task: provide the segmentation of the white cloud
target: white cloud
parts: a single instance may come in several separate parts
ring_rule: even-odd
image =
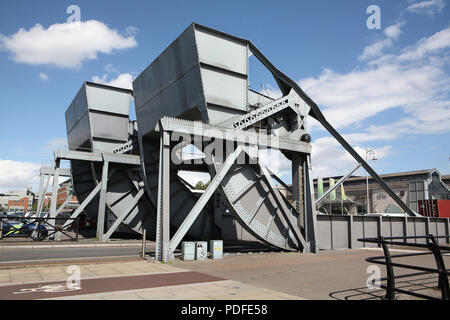
[[[262,149],[264,150],[259,150],[258,155],[260,158],[262,164],[270,169],[274,173],[279,177],[291,173],[291,161],[286,158],[280,151],[273,149]]]
[[[404,60],[408,61],[421,59],[429,55],[438,53],[441,51],[450,47],[450,27],[440,31],[436,33],[430,37],[421,39],[416,45],[406,48],[402,52],[398,57],[400,61]]]
[[[265,88],[259,92],[262,93],[260,94],[266,95],[273,99],[277,99],[281,97],[282,97],[282,95],[281,91],[277,88],[273,88],[270,86],[269,85],[267,89]]]
[[[137,32],[138,34],[139,29],[137,27],[133,26],[128,26],[125,31],[125,35],[130,36],[132,36],[136,34]]]
[[[450,131],[450,77],[448,73],[450,40],[450,28],[446,28],[418,41],[413,45],[384,54],[387,46],[374,50],[370,55],[366,49],[367,58],[363,65],[346,73],[340,73],[326,67],[319,76],[302,79],[298,82],[302,88],[320,107],[328,121],[341,132],[344,128],[348,132],[342,136],[357,150],[361,151],[360,146],[372,142],[389,141],[417,134],[442,134]],[[356,165],[355,160],[332,138],[319,138],[313,140],[312,158],[313,170],[316,175],[337,175],[347,172]],[[382,123],[362,128],[363,121],[394,108],[398,109],[398,116],[381,118]],[[385,29],[385,40],[392,41],[400,37],[402,21]],[[378,158],[382,158],[391,147],[387,145],[378,151]],[[310,124],[313,130],[319,127],[318,122],[311,119]]]
[[[304,90],[320,105],[324,106],[323,112],[329,121],[337,128],[343,128],[351,126],[358,126],[362,121],[383,111],[394,108],[399,107],[410,113],[418,108],[425,109],[431,107],[450,84],[448,76],[440,68],[432,66],[422,66],[418,65],[405,67],[397,64],[388,64],[376,67],[362,70],[356,70],[346,74],[340,74],[328,69],[316,78],[310,78],[300,81]]]
[[[132,89],[132,85],[133,77],[130,73],[122,73],[124,74],[119,74],[117,78],[107,81],[108,75],[106,74],[101,77],[95,76],[92,77],[92,81],[95,82],[104,84],[116,87],[119,87],[128,89]]]
[[[400,50],[398,55],[389,54],[368,62],[366,66],[346,73],[337,73],[327,68],[317,77],[308,78],[299,81],[304,90],[319,104],[328,120],[337,128],[349,128],[358,129],[362,121],[379,113],[394,108],[401,108],[406,115],[401,118],[393,119],[386,119],[386,125],[370,127],[366,132],[352,135],[360,139],[370,139],[374,136],[384,139],[393,139],[404,133],[441,133],[450,129],[450,98],[448,94],[450,87],[450,77],[445,68],[448,63],[448,53],[446,49],[450,48],[450,27],[420,40],[416,44]]]
[[[366,60],[373,57],[380,55],[383,51],[384,50],[392,45],[392,40],[388,38],[376,42],[373,44],[365,47],[363,52],[359,57],[360,60]]]
[[[49,77],[48,79],[48,75],[42,72],[39,74],[39,78],[43,81],[45,82],[48,81]]]
[[[115,73],[119,74],[119,72],[114,68],[112,64],[109,64],[105,66],[105,70],[109,73]]]
[[[28,162],[21,162],[9,160],[0,160],[0,191],[4,192],[9,191],[15,189],[20,189],[38,185],[39,181],[39,170],[41,166],[40,164]],[[32,188],[36,191],[38,189]]]
[[[120,35],[118,31],[110,28],[102,22],[94,20],[90,20],[76,23],[63,23],[50,25],[46,30],[41,24],[37,24],[28,30],[22,28],[14,34],[7,36],[0,34],[0,49],[8,52],[11,54],[10,58],[16,62],[33,65],[54,65],[61,68],[80,68],[84,61],[97,59],[99,53],[110,54],[116,51],[136,47],[137,43],[133,35],[124,36]]]
[[[359,60],[366,60],[370,58],[376,57],[382,54],[384,50],[392,46],[395,39],[396,41],[402,32],[401,28],[405,23],[402,21],[397,23],[386,28],[384,31],[385,38],[365,47],[362,54],[359,56]]]
[[[403,27],[405,23],[404,21],[401,21],[397,23],[388,27],[384,30],[384,33],[388,38],[396,40],[400,36],[401,32],[402,34],[401,27]]]
[[[334,138],[328,137],[323,137],[315,140],[312,144],[312,153],[311,157],[313,176],[316,177],[324,177],[342,175],[348,172],[352,169],[356,167],[357,163],[351,155],[344,149],[340,145]],[[391,149],[389,145],[379,148],[373,148],[374,151],[378,160],[386,157]],[[365,149],[355,145],[353,147],[358,154],[365,159]],[[375,164],[370,163],[372,167]]]
[[[442,11],[442,10],[445,6],[445,2],[442,0],[427,0],[425,1],[421,1],[413,4],[407,7],[406,10],[412,12],[422,14],[426,14],[430,16],[431,16]]]

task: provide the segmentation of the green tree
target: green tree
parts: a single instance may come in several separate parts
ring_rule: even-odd
[[[209,186],[210,182],[209,180],[205,185],[202,181],[199,181],[195,186],[196,189],[199,190],[207,190],[205,189]]]

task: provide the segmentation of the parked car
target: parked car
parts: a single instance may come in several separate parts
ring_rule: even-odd
[[[41,240],[48,236],[48,231],[46,227],[42,224],[37,223],[31,221],[27,219],[20,219],[17,217],[13,217],[9,216],[8,219],[2,219],[3,224],[1,229],[2,231],[2,237],[29,237],[35,240]]]

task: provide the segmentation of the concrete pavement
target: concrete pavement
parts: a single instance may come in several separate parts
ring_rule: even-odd
[[[66,265],[17,268],[0,270],[0,299],[5,300],[28,299],[49,299],[108,300],[112,299],[153,300],[245,300],[302,299],[298,297],[231,280],[225,279],[156,262],[143,260],[134,262],[80,264],[81,280],[79,289],[67,287],[66,282],[69,275]]]
[[[16,299],[19,294],[21,299],[177,299],[219,299],[223,300],[238,299],[246,300],[257,299],[338,299],[346,300],[358,299],[382,299],[385,294],[385,290],[371,290],[367,288],[366,282],[369,275],[365,258],[382,254],[378,248],[366,249],[330,251],[323,251],[318,254],[307,254],[279,252],[266,253],[228,254],[221,260],[185,261],[177,260],[170,264],[142,260],[125,260],[120,262],[70,261],[37,266],[11,266],[0,270],[0,299]],[[437,275],[429,275],[408,279],[399,279],[397,286],[439,297],[441,292],[437,289]],[[68,276],[67,266],[74,263],[81,269],[81,289],[68,292],[65,288],[65,282]],[[435,268],[435,263],[432,255],[414,257],[398,258],[402,262]],[[398,295],[398,299],[412,299],[410,296]],[[443,258],[448,266],[450,257],[448,255]],[[381,276],[385,275],[384,267],[380,267]],[[406,273],[396,269],[396,274]],[[405,251],[392,249],[400,253]]]
[[[373,248],[371,249],[362,249],[327,251],[322,251],[317,254],[303,254],[286,252],[274,253],[229,255],[219,262],[213,260],[199,261],[177,261],[172,265],[179,267],[241,282],[284,293],[309,299],[338,299],[381,299],[385,294],[385,290],[368,290],[366,283],[369,276],[368,269],[369,263],[365,261],[366,257],[383,255],[381,249]],[[436,288],[438,278],[436,274],[408,279],[398,280],[396,285],[406,288],[415,290],[433,296],[440,297],[440,291]],[[436,268],[433,255],[405,258],[397,258],[397,262],[407,263],[427,267]],[[395,268],[395,274],[411,273],[416,271]],[[410,252],[410,251],[391,249],[392,254]],[[446,266],[450,265],[450,256],[444,256]],[[412,299],[412,296],[398,295],[399,299]],[[381,277],[385,277],[385,268],[380,266]]]

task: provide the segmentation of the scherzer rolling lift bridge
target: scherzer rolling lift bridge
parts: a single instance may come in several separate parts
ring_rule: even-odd
[[[156,258],[162,261],[172,261],[174,251],[185,237],[204,240],[223,237],[241,239],[242,230],[264,243],[289,251],[318,252],[315,202],[311,171],[311,139],[307,127],[309,117],[316,119],[386,191],[408,215],[415,215],[364,160],[326,120],[316,103],[308,97],[298,85],[280,71],[249,41],[195,23],[190,26],[133,81],[133,91],[88,82],[84,83],[66,112],[66,120],[69,150],[56,151],[52,171],[57,181],[61,160],[69,160],[75,192],[81,205],[72,215],[73,219],[84,210],[88,215],[97,219],[97,238],[103,242],[122,224],[141,234],[145,230],[148,237],[156,240]],[[282,180],[262,164],[257,151],[268,148],[278,150],[292,162],[292,185],[293,203],[289,202],[275,186],[275,180],[282,184]],[[273,76],[282,94],[282,98],[274,99],[249,89],[249,61],[251,57],[257,59]],[[177,173],[184,170],[209,173],[212,179],[205,191],[200,193]],[[192,145],[202,153],[203,157],[187,161],[182,155],[181,149]],[[137,121],[129,121],[130,103],[134,97]],[[50,218],[56,214],[56,206],[52,206]]]

